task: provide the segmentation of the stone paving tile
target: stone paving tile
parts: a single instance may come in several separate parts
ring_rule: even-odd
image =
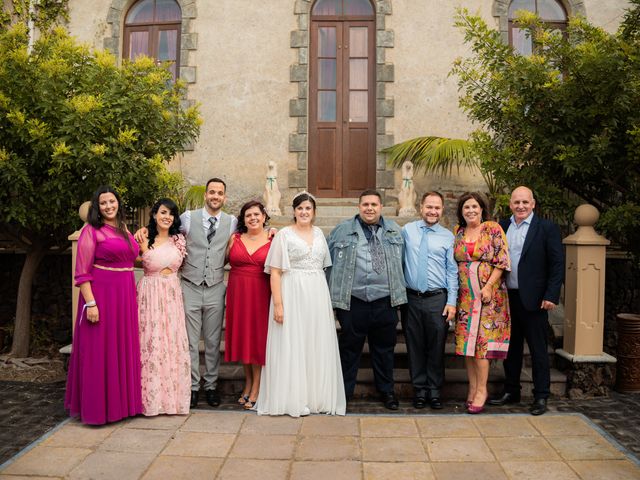
[[[123,428],[130,429],[146,429],[169,430],[175,431],[182,426],[189,417],[188,415],[159,415],[155,416],[139,416],[128,420],[123,424]]]
[[[37,446],[19,458],[8,466],[2,473],[7,474],[53,476],[64,476],[91,454],[91,450],[85,448]]]
[[[141,476],[154,459],[156,455],[149,453],[133,453],[106,451],[98,451],[86,457],[87,458],[69,473],[68,478],[71,480],[136,480]]]
[[[437,480],[466,480],[475,479],[482,480],[486,479],[497,480],[507,480],[507,477],[501,467],[496,463],[477,463],[473,462],[465,463],[433,463],[432,466],[435,472]]]
[[[582,480],[625,480],[640,479],[640,467],[627,460],[610,460],[606,461],[573,461],[568,463],[580,476]]]
[[[0,474],[0,480],[61,480],[63,477],[41,476],[32,476],[12,475],[8,475]]]
[[[89,426],[76,423],[68,423],[62,428],[58,430],[45,440],[42,445],[46,446],[91,448],[95,447],[102,442],[118,428],[116,425],[96,426]]]
[[[173,432],[169,430],[148,430],[119,428],[112,433],[107,439],[103,441],[97,450],[126,452],[133,453],[151,453],[155,455],[159,454],[172,437]]]
[[[624,454],[615,448],[608,442],[601,437],[595,436],[560,436],[558,437],[549,437],[548,441],[560,454],[566,460],[592,460],[615,459],[624,458]]]
[[[420,433],[424,437],[479,437],[480,433],[478,429],[471,418],[462,418],[445,416],[437,417],[431,417],[417,418],[416,420]]]
[[[293,456],[296,440],[296,436],[292,435],[269,435],[247,434],[242,434],[237,436],[236,440],[230,452],[229,456],[233,458],[272,459],[289,459]]]
[[[216,434],[200,432],[177,432],[174,437],[169,442],[166,447],[162,452],[162,455],[196,456],[207,457],[225,457],[228,453],[235,439],[235,435],[225,434]]]
[[[521,480],[579,480],[579,478],[571,468],[561,461],[553,462],[537,461],[539,462],[519,461],[503,461],[501,465],[510,478]]]
[[[531,424],[544,436],[563,436],[570,435],[574,436],[583,435],[590,435],[599,434],[582,417],[575,416],[543,415],[545,416],[531,417],[530,420]]]
[[[479,417],[474,419],[474,422],[483,436],[500,437],[505,436],[510,437],[539,436],[539,433],[529,421],[529,417],[515,416],[487,416],[481,418]]]
[[[388,480],[392,479],[403,480],[436,480],[430,463],[413,462],[395,463],[367,462],[363,464],[364,476],[364,480]]]
[[[418,437],[418,432],[415,421],[411,418],[391,417],[364,417],[360,419],[361,433],[362,437]]]
[[[335,462],[293,462],[290,480],[351,480],[361,478],[362,474],[362,468],[360,462],[351,461],[339,461]]]
[[[323,460],[361,460],[360,441],[352,436],[342,436],[338,437],[324,436],[314,436],[312,437],[303,437],[298,443],[295,455],[295,459],[304,461]]]
[[[302,424],[302,418],[294,418],[287,416],[259,416],[255,414],[251,415],[247,415],[241,429],[241,433],[273,434],[290,435],[297,435]]]
[[[224,464],[218,476],[218,480],[284,480],[288,479],[290,461],[278,460],[262,460],[240,459],[228,459]]]
[[[318,415],[306,417],[303,420],[300,434],[308,436],[360,436],[360,425],[359,418],[355,417],[346,417]]]
[[[219,458],[193,457],[165,456],[161,456],[156,458],[142,478],[144,480],[199,480],[214,479],[223,463],[223,459]]]
[[[432,462],[494,462],[495,458],[486,443],[482,438],[431,438],[422,440],[429,457]]]
[[[538,437],[513,437],[506,439],[502,437],[485,438],[487,443],[499,461],[538,461],[560,460],[559,456],[544,438]]]
[[[248,416],[242,413],[218,412],[211,412],[203,413],[198,412],[191,414],[179,430],[184,431],[218,433],[227,433],[234,434],[238,432],[242,424]]]
[[[413,462],[428,461],[427,455],[419,439],[413,438],[362,438],[362,459],[366,462]]]

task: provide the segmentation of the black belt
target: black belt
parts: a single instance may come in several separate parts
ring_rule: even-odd
[[[411,294],[419,297],[423,297],[425,298],[447,293],[447,289],[443,288],[438,289],[424,292],[420,292],[407,288],[407,292]]]

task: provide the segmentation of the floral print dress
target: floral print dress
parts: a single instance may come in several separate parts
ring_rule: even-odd
[[[491,221],[482,222],[479,238],[473,245],[464,242],[464,227],[457,227],[455,231],[454,257],[458,263],[459,285],[455,334],[456,340],[456,354],[486,359],[503,359],[507,356],[510,334],[510,315],[507,291],[503,274],[489,303],[483,305],[480,291],[489,279],[494,267],[509,271],[510,265],[506,236],[499,224]]]

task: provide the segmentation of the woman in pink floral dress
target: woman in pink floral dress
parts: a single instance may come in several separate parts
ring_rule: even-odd
[[[483,411],[487,395],[487,383],[489,371],[489,359],[506,359],[510,335],[510,316],[507,291],[503,278],[503,271],[511,269],[506,237],[499,224],[488,220],[489,216],[486,203],[479,193],[465,193],[459,198],[457,207],[458,225],[455,230],[454,257],[458,263],[459,281],[456,327],[456,355],[465,355],[465,364],[469,380],[469,388],[466,405],[469,413],[479,413]]]
[[[185,255],[185,239],[179,232],[180,222],[178,209],[174,202],[168,199],[161,199],[152,207],[148,230],[148,238],[141,246],[144,276],[138,284],[139,327],[141,354],[141,375],[143,414],[149,416],[161,414],[188,414],[191,390],[189,349],[186,329],[181,287],[177,274]]]

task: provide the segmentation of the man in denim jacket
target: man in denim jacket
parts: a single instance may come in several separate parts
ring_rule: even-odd
[[[374,190],[366,190],[359,197],[359,215],[339,224],[329,236],[328,243],[333,265],[329,274],[329,286],[332,302],[341,326],[339,337],[340,355],[347,399],[353,396],[360,358],[365,340],[368,339],[376,387],[386,408],[393,410],[398,409],[398,401],[394,393],[393,371],[394,363],[394,350],[396,342],[397,307],[407,302],[402,264],[403,254],[403,241],[400,227],[392,221],[381,218],[382,204],[380,193]]]

